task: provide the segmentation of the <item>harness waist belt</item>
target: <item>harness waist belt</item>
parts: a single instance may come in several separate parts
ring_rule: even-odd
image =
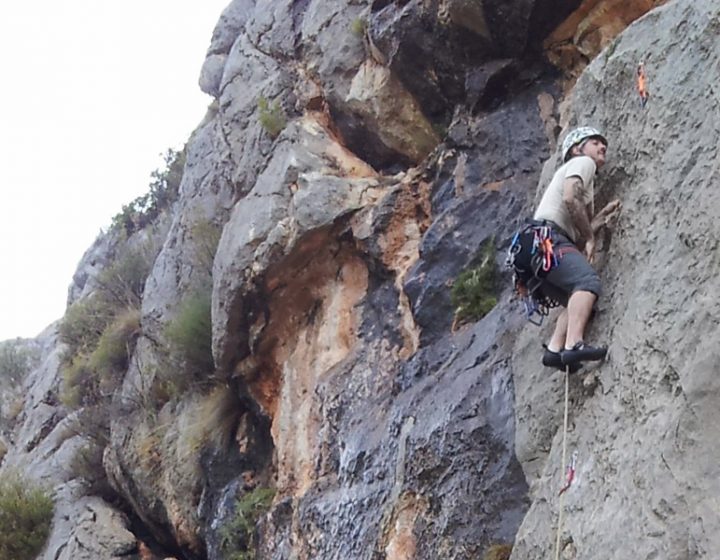
[[[573,238],[563,229],[554,222],[550,220],[541,220],[531,219],[527,222],[533,226],[537,226],[542,227],[549,226],[559,234],[565,237],[569,240],[574,244],[575,242]]]

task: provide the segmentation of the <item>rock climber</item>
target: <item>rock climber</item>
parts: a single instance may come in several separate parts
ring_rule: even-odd
[[[571,131],[564,140],[562,147],[563,164],[558,168],[543,195],[533,217],[534,223],[550,226],[554,253],[558,262],[544,277],[541,287],[544,294],[566,308],[558,316],[553,334],[545,348],[542,363],[546,366],[575,371],[581,367],[581,362],[600,360],[606,356],[606,346],[591,346],[584,341],[584,332],[596,302],[601,293],[601,283],[598,275],[592,267],[596,246],[595,233],[620,211],[620,202],[615,199],[594,216],[594,176],[605,163],[608,141],[596,128],[582,126]]]

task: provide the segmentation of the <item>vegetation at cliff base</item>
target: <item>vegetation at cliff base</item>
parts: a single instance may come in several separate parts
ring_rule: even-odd
[[[0,560],[33,560],[42,550],[50,533],[54,507],[53,502],[46,490],[15,474],[4,474],[0,480]]]
[[[223,552],[223,557],[229,560],[251,560],[255,558],[256,541],[255,530],[259,518],[269,509],[275,494],[275,490],[270,488],[257,487],[240,498],[236,501],[234,517],[224,526],[221,532],[221,548]]]

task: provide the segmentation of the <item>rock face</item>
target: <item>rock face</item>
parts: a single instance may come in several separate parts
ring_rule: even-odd
[[[705,138],[717,138],[720,127],[716,81],[719,49],[720,7],[711,2],[669,2],[633,24],[587,67],[574,89],[569,117],[571,123],[592,121],[608,131],[612,156],[603,174],[599,198],[621,197],[624,214],[606,249],[602,276],[607,289],[590,336],[610,343],[610,360],[584,378],[572,379],[568,447],[578,452],[577,480],[565,498],[566,514],[562,536],[565,558],[584,558],[602,547],[604,558],[712,558],[717,544],[718,513],[716,506],[718,466],[710,449],[711,426],[717,421],[716,341],[718,308],[712,295],[717,284],[717,206],[718,158]],[[561,426],[561,377],[542,374],[531,364],[530,341],[521,337],[514,353],[528,358],[517,361],[516,402],[518,433],[517,450],[529,479],[533,504],[521,527],[512,559],[546,559],[554,542],[558,509],[557,491],[561,483],[560,434],[547,426]],[[645,59],[651,97],[644,110],[632,88],[636,64]],[[703,107],[700,111],[678,111],[678,103],[688,107]]]
[[[461,272],[477,264],[489,246],[501,271],[509,239],[554,171],[563,130],[584,122],[603,128],[610,139],[610,159],[598,180],[597,205],[617,196],[624,202],[620,223],[603,241],[599,264],[606,289],[588,337],[610,342],[609,361],[570,379],[568,448],[577,454],[577,477],[565,495],[562,558],[590,558],[600,549],[607,558],[711,558],[716,544],[718,468],[709,451],[716,418],[713,337],[718,323],[712,288],[717,278],[715,200],[717,178],[719,9],[711,0],[638,1],[345,1],[233,0],[221,15],[200,75],[200,87],[216,99],[189,141],[179,195],[146,227],[125,236],[115,229],[91,246],[73,279],[68,302],[88,305],[107,285],[106,272],[130,249],[145,252],[152,264],[138,299],[140,326],[113,384],[106,384],[73,405],[67,400],[71,345],[60,342],[56,325],[36,341],[40,364],[22,380],[23,393],[3,387],[3,469],[19,469],[54,488],[56,517],[43,559],[137,558],[220,559],[226,558],[374,560],[482,559],[494,545],[513,544],[512,559],[549,558],[558,528],[563,377],[539,365],[541,331],[528,327],[511,296],[506,272],[497,274],[497,305],[483,319],[459,325],[449,291]],[[651,98],[643,109],[635,91],[636,66],[645,61]],[[102,423],[101,437],[88,432],[93,422]],[[94,456],[92,473],[82,458]]]

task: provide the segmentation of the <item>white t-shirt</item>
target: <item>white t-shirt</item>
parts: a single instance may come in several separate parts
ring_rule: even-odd
[[[563,184],[566,178],[575,176],[579,177],[583,183],[580,192],[584,205],[591,204],[591,215],[594,215],[594,178],[596,171],[596,165],[592,158],[585,156],[576,156],[561,166],[555,173],[550,183],[545,191],[534,215],[534,220],[549,220],[554,222],[563,229],[571,238],[574,243],[578,238],[579,234],[574,225],[572,218],[563,201]]]

